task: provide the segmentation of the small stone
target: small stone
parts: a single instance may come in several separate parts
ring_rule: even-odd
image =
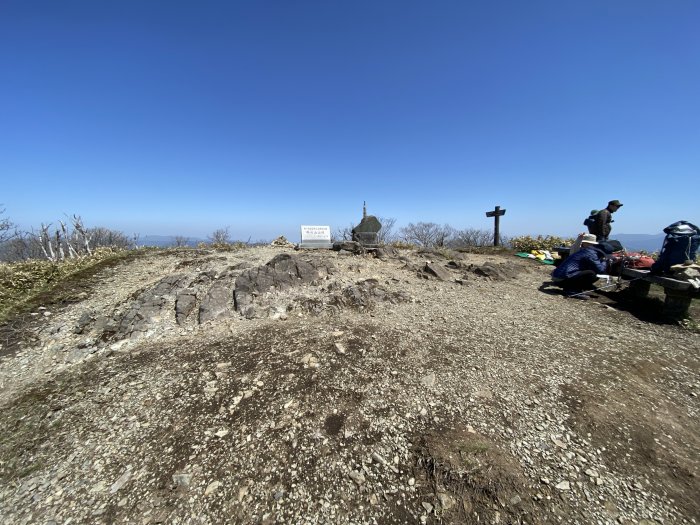
[[[590,468],[585,470],[585,474],[590,477],[593,478],[597,478],[599,477],[599,473],[598,472]]]
[[[216,492],[221,485],[221,481],[214,481],[210,483],[209,484],[205,490],[204,496],[207,496]]]
[[[379,501],[377,496],[375,495],[377,494],[371,494],[369,497],[369,501],[371,505],[375,506],[378,505]]]
[[[411,477],[413,478],[409,478],[408,483],[409,486],[414,486],[415,484],[415,478]]]
[[[604,508],[605,512],[609,517],[614,518],[618,517],[620,513],[615,503],[610,500],[606,500],[604,503]]]
[[[485,400],[489,400],[493,399],[493,395],[492,391],[488,390],[481,390],[474,393],[474,396],[481,399]]]
[[[386,464],[386,462],[384,458],[377,453],[375,452],[373,452],[371,456],[374,462],[381,464]]]
[[[555,488],[561,491],[566,491],[570,490],[570,485],[569,481],[562,481],[556,485]]]
[[[173,474],[172,477],[173,481],[178,488],[188,489],[190,485],[192,477],[192,474],[188,473],[181,473],[177,474]]]
[[[437,495],[438,500],[443,511],[449,510],[455,506],[456,502],[454,498],[449,494],[445,492],[439,492]]]
[[[132,469],[128,468],[115,482],[110,489],[110,493],[115,493],[119,490],[129,481],[132,474],[131,470]]]
[[[230,431],[227,429],[224,429],[217,431],[215,434],[217,437],[222,438],[229,434]]]
[[[422,377],[420,381],[423,386],[429,387],[429,388],[434,386],[436,381],[436,375],[435,373],[431,373],[427,375],[423,377]]]
[[[551,440],[553,441],[556,446],[562,449],[566,449],[567,448],[567,444],[554,436],[551,436]]]
[[[364,475],[360,472],[352,470],[348,475],[358,486],[360,486],[366,482]]]
[[[302,363],[310,368],[317,368],[320,366],[317,357],[310,353],[308,353],[303,356],[301,360]]]
[[[425,510],[428,514],[432,513],[434,509],[434,507],[431,503],[427,502],[422,502],[422,505]]]
[[[247,485],[240,488],[239,487],[237,498],[238,502],[242,502],[247,494],[248,494],[249,488]]]

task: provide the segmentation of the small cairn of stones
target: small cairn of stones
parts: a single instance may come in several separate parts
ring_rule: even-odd
[[[270,244],[271,246],[280,247],[286,247],[293,248],[295,245],[286,239],[286,237],[282,235],[273,240]]]

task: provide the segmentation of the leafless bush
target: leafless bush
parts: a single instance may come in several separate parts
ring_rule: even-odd
[[[6,217],[2,217],[6,211],[3,207],[0,211],[0,243],[3,243],[11,239],[17,235],[16,228],[10,219]]]
[[[131,240],[122,232],[102,227],[89,228],[86,232],[91,240],[92,247],[110,247],[128,249],[133,247],[138,241],[138,236],[134,236]]]
[[[174,241],[174,246],[178,247],[182,247],[190,245],[189,244],[189,237],[181,236],[175,236]]]
[[[420,246],[426,248],[442,247],[447,245],[455,231],[449,224],[439,225],[435,223],[418,222],[417,224],[409,223],[408,226],[404,227],[399,230],[399,235],[400,239],[408,243]]]
[[[90,245],[91,239],[91,235],[84,226],[80,216],[73,215],[71,219],[73,230],[69,229],[64,221],[59,221],[59,226],[54,228],[51,232],[51,224],[44,224],[42,223],[38,232],[33,232],[33,235],[38,238],[39,246],[45,258],[54,262],[76,257],[83,253],[89,255],[92,253]]]
[[[350,226],[339,228],[332,234],[332,242],[348,241],[352,240],[352,230],[355,226],[351,225]]]
[[[26,232],[20,232],[12,238],[4,242],[0,246],[0,260],[4,262],[13,262],[34,259],[41,259],[44,257],[39,243],[38,237]]]
[[[38,230],[33,230],[29,232],[15,232],[12,238],[0,244],[0,260],[9,262],[33,259],[45,259],[56,262],[91,254],[94,248],[107,247],[126,249],[131,248],[136,244],[121,232],[102,227],[90,228],[85,228],[82,220],[79,215],[74,215],[69,219],[70,225],[63,221],[58,221],[58,225],[52,228],[51,224],[41,224]]]
[[[396,222],[396,218],[384,217],[379,217],[378,219],[381,224],[381,228],[379,232],[377,238],[379,244],[389,244],[399,239],[394,229]]]
[[[469,228],[455,231],[451,239],[449,244],[452,248],[475,247],[480,247],[493,245],[493,233],[487,230],[483,230],[472,228]]]
[[[231,243],[229,228],[230,227],[226,227],[215,230],[208,238],[210,244],[215,245],[226,245]]]

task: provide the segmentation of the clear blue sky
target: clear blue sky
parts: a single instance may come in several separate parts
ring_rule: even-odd
[[[676,219],[700,223],[700,4],[697,0],[505,1],[190,1],[5,1],[0,2],[0,200],[8,217],[26,228],[80,214],[88,226],[104,226],[130,233],[202,236],[227,225],[235,239],[271,239],[281,234],[298,241],[300,224],[328,224],[334,230],[358,221],[366,199],[369,213],[397,219],[397,226],[419,221],[446,223],[458,228],[493,228],[483,213],[497,205],[508,210],[500,225],[503,234],[575,234],[589,211],[617,198],[625,204],[615,217],[614,232],[657,233]]]

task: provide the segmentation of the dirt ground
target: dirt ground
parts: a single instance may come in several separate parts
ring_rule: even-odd
[[[32,310],[0,328],[0,520],[4,523],[354,523],[696,523],[700,518],[699,333],[660,318],[658,300],[634,301],[620,291],[603,292],[590,301],[570,300],[544,285],[552,268],[515,256],[404,251],[382,259],[324,251],[296,252],[284,248],[260,247],[231,252],[188,250],[145,253],[65,283],[59,293],[43,295]],[[118,341],[98,318],[122,315],[169,276],[180,275],[194,283],[231,283],[247,268],[263,265],[282,252],[330,269],[314,282],[255,295],[258,315],[247,319],[234,310],[233,298],[216,319],[203,323],[175,320],[176,294],[157,296],[159,309],[135,315],[143,331]],[[442,278],[427,271],[426,264],[440,267]],[[206,289],[196,288],[199,305]]]

